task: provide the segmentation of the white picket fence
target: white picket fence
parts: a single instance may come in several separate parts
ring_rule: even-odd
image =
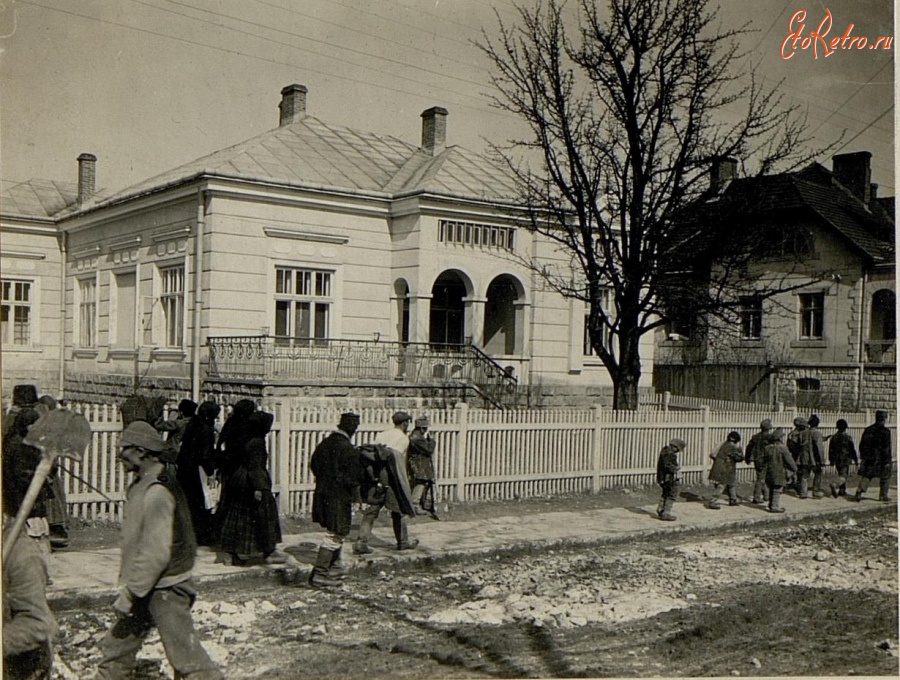
[[[655,465],[660,448],[675,436],[685,439],[689,445],[681,455],[682,477],[686,483],[705,482],[710,463],[709,455],[733,429],[741,432],[745,444],[758,429],[761,418],[770,417],[775,425],[789,429],[797,412],[791,409],[775,412],[715,411],[705,408],[695,411],[657,411],[617,412],[597,406],[586,409],[501,411],[472,409],[461,403],[452,409],[416,412],[415,416],[428,415],[437,444],[435,459],[439,499],[457,502],[512,499],[580,492],[596,492],[604,488],[652,484],[655,480]],[[122,429],[120,416],[115,406],[73,406],[86,415],[93,429],[92,443],[80,464],[66,459],[62,476],[71,513],[74,517],[120,519],[128,479],[116,457],[117,438]],[[276,416],[269,442],[270,468],[282,514],[302,515],[310,512],[314,485],[308,462],[316,445],[333,429],[341,413],[337,410],[300,408],[277,402],[269,406]],[[372,441],[378,432],[390,426],[391,409],[360,411],[362,423],[353,441],[358,444]],[[838,417],[848,421],[853,439],[858,442],[862,429],[873,421],[873,413],[819,413],[822,431],[830,434]],[[753,469],[740,465],[739,480],[751,481]]]

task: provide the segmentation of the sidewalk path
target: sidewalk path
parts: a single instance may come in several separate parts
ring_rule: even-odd
[[[581,543],[643,536],[659,532],[714,528],[776,521],[789,522],[808,517],[850,512],[863,512],[885,505],[875,500],[871,488],[868,498],[859,503],[850,502],[844,498],[802,499],[784,495],[781,500],[787,512],[781,515],[770,514],[761,507],[743,503],[735,508],[725,505],[718,511],[708,509],[700,502],[677,502],[674,510],[678,517],[677,522],[663,522],[657,519],[654,505],[508,516],[480,520],[435,522],[426,516],[410,521],[410,536],[421,541],[417,550],[399,552],[395,548],[389,521],[379,520],[371,544],[375,553],[360,557],[352,555],[351,544],[345,544],[344,559],[349,569],[368,563],[389,564],[394,560],[415,561],[464,554],[476,554],[530,545],[540,548],[561,543]],[[48,589],[48,598],[82,595],[103,596],[115,592],[119,563],[119,548],[89,551],[58,551],[51,556],[50,573],[53,583]],[[268,567],[234,567],[229,564],[216,563],[216,553],[202,547],[198,552],[194,573],[199,582],[243,574]],[[321,532],[285,535],[281,546],[307,568],[313,562]],[[897,490],[893,487],[891,497],[897,499]]]

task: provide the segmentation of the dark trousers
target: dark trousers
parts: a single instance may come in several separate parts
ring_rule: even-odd
[[[146,597],[135,600],[130,614],[119,619],[107,633],[100,645],[103,656],[98,669],[98,678],[111,680],[128,677],[136,667],[136,656],[153,626],[157,628],[168,659],[178,676],[193,678],[197,680],[222,680],[223,676],[201,645],[193,624],[190,610],[197,593],[186,582],[172,587],[154,590]]]

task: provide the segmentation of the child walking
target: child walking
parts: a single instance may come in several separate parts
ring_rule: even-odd
[[[674,521],[678,518],[671,512],[678,493],[678,474],[680,467],[677,454],[687,446],[685,440],[678,438],[673,438],[668,445],[663,447],[659,455],[657,465],[657,483],[661,486],[662,494],[657,511],[658,517],[664,521]]]
[[[738,502],[735,490],[736,474],[736,464],[744,459],[744,454],[740,445],[741,437],[737,431],[730,431],[725,441],[710,457],[714,460],[709,475],[709,481],[715,484],[715,493],[706,506],[711,509],[720,509],[719,500],[723,487],[728,496],[730,506],[738,506]]]

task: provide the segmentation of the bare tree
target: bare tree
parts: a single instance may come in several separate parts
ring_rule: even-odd
[[[803,154],[805,122],[799,111],[783,104],[776,82],[767,88],[748,68],[737,42],[749,29],[723,30],[716,10],[709,9],[706,0],[612,0],[599,6],[595,0],[579,0],[576,17],[555,0],[540,1],[533,9],[517,5],[518,21],[505,25],[498,15],[499,36],[484,36],[480,47],[493,63],[494,104],[526,121],[531,136],[495,148],[516,178],[527,213],[524,226],[547,237],[572,259],[574,274],[536,258],[529,263],[557,292],[588,302],[588,329],[591,346],[613,379],[615,409],[636,409],[641,371],[640,339],[678,314],[733,315],[740,289],[769,297],[746,279],[752,244],[732,238],[710,238],[688,228],[691,206],[709,188],[708,171],[713,160],[742,158],[745,176],[795,168],[811,157]]]

